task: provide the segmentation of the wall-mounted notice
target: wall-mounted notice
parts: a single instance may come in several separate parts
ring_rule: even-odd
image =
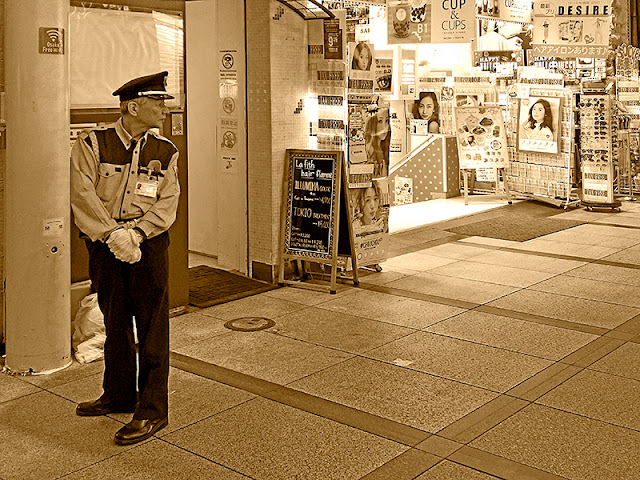
[[[478,107],[455,107],[456,134],[459,148],[459,163],[461,169],[490,168],[508,168],[507,140],[501,107],[497,106],[480,106]]]
[[[337,229],[337,199],[342,157],[342,152],[299,150],[287,150],[287,174],[284,211],[284,254],[311,258],[326,259],[333,255],[336,242],[334,236]]]
[[[578,57],[597,58],[606,58],[608,51],[611,11],[611,0],[568,0],[564,2],[552,2],[548,0],[536,0],[534,4],[533,20],[534,24],[532,56],[574,58]]]

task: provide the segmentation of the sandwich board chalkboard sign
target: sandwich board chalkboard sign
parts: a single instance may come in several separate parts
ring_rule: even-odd
[[[290,148],[286,152],[281,229],[281,258],[279,272],[279,284],[287,283],[302,286],[300,281],[284,281],[284,261],[288,259],[321,263],[330,263],[332,267],[330,293],[336,293],[337,256],[347,256],[352,258],[353,280],[357,285],[357,266],[354,255],[353,238],[350,231],[351,223],[347,218],[341,219],[341,215],[347,216],[346,199],[346,186],[342,183],[343,169],[343,155],[341,151],[295,150]]]

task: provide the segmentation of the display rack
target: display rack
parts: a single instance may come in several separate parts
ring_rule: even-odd
[[[576,177],[575,158],[573,147],[574,130],[573,113],[575,102],[572,90],[559,85],[547,85],[531,84],[527,86],[530,97],[553,97],[561,99],[560,108],[560,118],[559,153],[555,154],[547,153],[537,153],[517,150],[517,133],[519,126],[519,99],[509,96],[507,104],[506,117],[506,125],[508,133],[508,142],[510,161],[509,167],[506,172],[511,190],[520,197],[536,200],[554,205],[566,209],[570,206],[578,206],[580,200],[575,192]]]

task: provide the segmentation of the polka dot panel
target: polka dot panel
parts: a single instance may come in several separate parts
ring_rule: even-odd
[[[398,169],[392,176],[409,177],[414,179],[414,202],[432,200],[431,193],[444,193],[443,182],[443,151],[447,156],[447,175],[449,179],[458,175],[458,167],[457,146],[455,138],[438,138],[436,141],[427,146],[411,160]],[[458,184],[456,177],[454,184]],[[455,171],[455,175],[451,174]],[[448,183],[452,183],[450,179]]]

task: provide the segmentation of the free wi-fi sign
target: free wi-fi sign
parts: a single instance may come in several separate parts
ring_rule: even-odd
[[[39,27],[39,53],[48,54],[64,54],[64,28],[44,27]]]

